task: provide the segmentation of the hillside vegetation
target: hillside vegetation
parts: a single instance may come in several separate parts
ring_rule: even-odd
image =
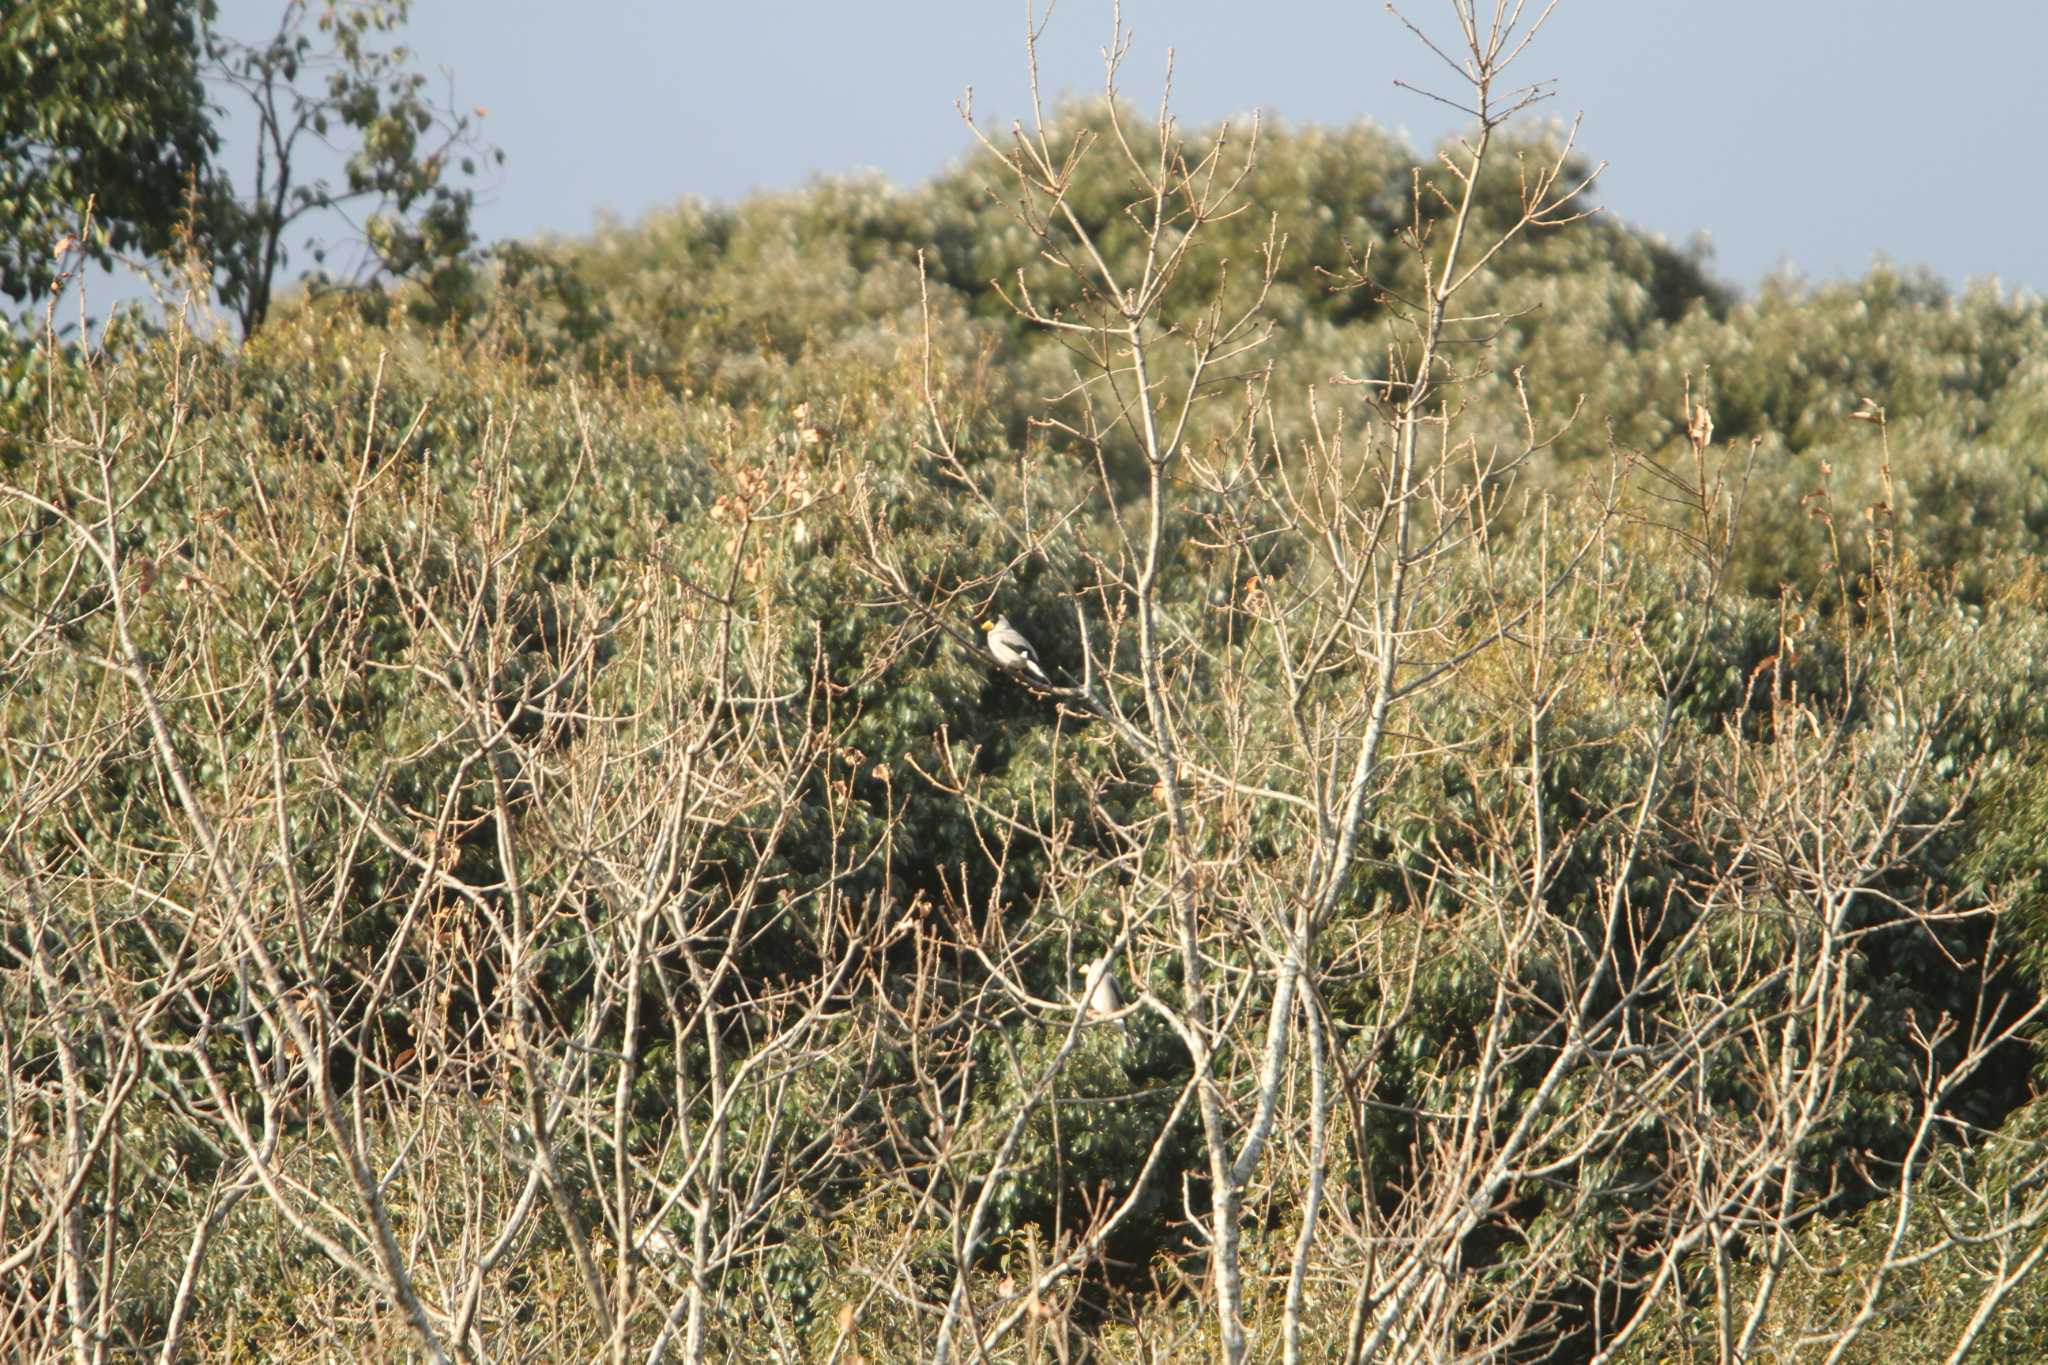
[[[1478,29],[1474,132],[1422,156],[1372,127],[1174,127],[1111,100],[1076,105],[917,188],[842,180],[722,207],[688,202],[583,240],[503,245],[451,314],[402,291],[281,301],[247,343],[187,321],[9,343],[0,432],[0,1355],[37,1359],[2019,1361],[2048,1357],[2048,1122],[2039,1053],[2048,929],[2048,304],[1881,267],[1853,283],[1732,290],[1703,261],[1598,213],[1581,154],[1495,97],[1504,52]],[[1036,641],[1053,689],[994,665],[979,625],[1002,612]],[[1128,1008],[1080,1009],[1103,956]]]

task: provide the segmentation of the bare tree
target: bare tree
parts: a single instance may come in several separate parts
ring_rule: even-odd
[[[888,841],[854,837],[839,736],[856,715],[826,684],[816,640],[746,606],[761,544],[814,500],[801,469],[744,467],[718,507],[723,543],[680,570],[649,561],[623,601],[571,580],[536,594],[528,570],[564,500],[522,515],[511,428],[489,431],[465,481],[408,480],[380,461],[373,443],[289,493],[186,424],[198,383],[190,349],[171,352],[160,427],[120,424],[102,372],[39,483],[4,487],[10,529],[35,548],[14,596],[10,668],[36,676],[42,728],[20,754],[20,796],[4,829],[8,899],[23,915],[8,951],[6,1221],[7,1327],[22,1358],[186,1357],[215,1251],[251,1197],[332,1272],[304,1288],[303,1305],[390,1304],[418,1354],[459,1361],[552,1352],[706,1360],[732,1309],[818,1183],[860,1157],[850,1111],[871,1103],[885,954],[906,921],[846,885],[889,861]],[[225,482],[251,499],[218,515],[196,507],[175,543],[157,543],[130,520],[174,479],[199,503]],[[504,1285],[568,1266],[583,1306],[552,1326],[523,1322]],[[382,678],[412,710],[406,747],[366,760],[356,714]],[[168,1236],[184,1243],[156,1324],[116,1320]]]

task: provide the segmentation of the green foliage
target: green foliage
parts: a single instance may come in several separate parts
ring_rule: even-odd
[[[1976,289],[1962,296],[1881,270],[1856,285],[1807,290],[1780,283],[1747,300],[1711,280],[1701,261],[1605,218],[1572,231],[1519,238],[1497,260],[1474,297],[1506,320],[1463,427],[1481,451],[1521,441],[1520,390],[1541,433],[1565,432],[1526,477],[1531,488],[1563,489],[1617,445],[1680,465],[1687,394],[1710,407],[1736,477],[1755,438],[1730,571],[1738,589],[1701,629],[1699,567],[1653,531],[1623,539],[1626,557],[1578,626],[1620,607],[1664,668],[1677,668],[1695,636],[1705,645],[1675,698],[1679,770],[1631,889],[1644,905],[1666,903],[1727,851],[1687,823],[1697,800],[1757,801],[1744,772],[1717,757],[1728,729],[1767,745],[1773,688],[1830,706],[1850,736],[1827,781],[1867,786],[1897,760],[1900,705],[1935,732],[1936,800],[1963,799],[1967,821],[1882,892],[2006,893],[2038,874],[2024,801],[2039,740],[2037,575],[2004,569],[2041,554],[2048,502],[2040,476],[2042,305]],[[980,152],[930,185],[898,192],[870,182],[831,184],[722,209],[690,204],[544,254],[563,324],[542,344],[591,368],[622,364],[686,395],[858,415],[867,382],[916,389],[928,326],[942,393],[965,408],[970,459],[1009,443],[1028,452],[1032,478],[1009,488],[1092,508],[1015,589],[1021,616],[1057,662],[1064,627],[1051,596],[1085,576],[1058,558],[1069,547],[1110,551],[1109,531],[1060,448],[1032,430],[1077,370],[1056,336],[1021,326],[991,286],[1024,287],[1047,312],[1079,307],[1070,282],[1038,258],[997,195],[998,166]],[[1382,934],[1389,912],[1410,916],[1429,951],[1402,1029],[1374,1037],[1379,998],[1325,982],[1338,1025],[1373,1039],[1379,1105],[1366,1165],[1395,1183],[1416,1158],[1417,1113],[1455,1109],[1472,1080],[1466,1058],[1487,1014],[1500,945],[1429,869],[1470,857],[1512,819],[1520,795],[1464,776],[1516,771],[1515,730],[1482,669],[1428,702],[1416,723],[1432,742],[1473,754],[1471,765],[1403,767],[1375,873],[1356,888],[1357,920],[1328,927],[1336,942]],[[1411,216],[1406,150],[1374,130],[1266,129],[1250,193],[1287,235],[1267,307],[1276,332],[1254,363],[1274,365],[1283,395],[1342,371],[1370,376],[1398,332],[1380,291],[1341,287],[1367,249],[1383,254]],[[1972,983],[1945,964],[1988,960],[2013,972],[2030,952],[2009,940],[1894,924],[1874,899],[1861,914],[1852,988],[1863,1026],[1836,1108],[1803,1152],[1804,1178],[1854,1204],[1876,1196],[1867,1163],[1906,1151],[1919,1021],[1973,1014]],[[1616,663],[1551,716],[1547,808],[1576,844],[1549,892],[1555,919],[1597,942],[1603,877],[1626,834],[1649,756],[1627,740],[1656,709],[1652,674]],[[866,706],[858,750],[937,758],[920,726],[977,736],[987,795],[1021,802],[1054,770],[1049,737],[1012,689],[963,707],[952,660],[876,661],[869,627],[840,616],[827,639]],[[1070,1075],[1079,1099],[1034,1118],[1017,1177],[999,1192],[996,1241],[1045,1224],[1048,1206],[1127,1179],[1136,1153],[1091,1101],[1136,1059],[1099,1071],[1092,1045]],[[916,497],[942,475],[919,460],[915,412],[899,435],[868,449],[869,477],[896,490],[894,531],[924,582],[954,581],[1003,553],[979,506]],[[1196,546],[1254,538],[1236,508],[1185,497],[1175,504],[1176,571],[1163,579],[1163,604],[1181,628],[1219,644],[1250,565],[1218,571]],[[1738,990],[1793,944],[1779,922],[1798,907],[1761,898],[1683,968]],[[1250,214],[1218,225],[1210,250],[1185,266],[1188,294],[1244,302],[1269,222]],[[1070,202],[1119,266],[1135,249],[1115,179],[1098,158],[1081,162]],[[973,828],[952,804],[909,797],[904,826],[947,868],[1000,827]],[[1954,1095],[1952,1110],[1993,1131],[2026,1093],[2001,1064]],[[1602,1180],[1619,1219],[1636,1183],[1682,1154],[1652,1130]],[[995,1108],[1009,1104],[1053,1039],[1036,1033],[987,1060]],[[1554,135],[1537,132],[1512,149],[1481,197],[1481,218],[1503,221],[1517,200],[1513,158],[1549,154]],[[1723,1122],[1743,1123],[1758,1098],[1749,1080],[1731,1070],[1704,1097]],[[1867,619],[1879,568],[1895,578],[1901,660]],[[791,586],[852,591],[828,537]],[[1004,881],[1023,933],[1038,878],[1027,847]],[[1490,568],[1528,595],[1539,571],[1524,542]],[[1063,113],[1054,144],[1107,136],[1107,114]],[[1170,1225],[1119,1249],[1130,1262],[1178,1254]],[[1516,1241],[1481,1237],[1467,1251],[1511,1277]],[[1531,1014],[1519,1038],[1532,1081],[1545,1057],[1543,1015]],[[1911,689],[1887,700],[1845,680],[1896,668]],[[1279,549],[1256,569],[1280,584],[1314,566]],[[1641,928],[1647,955],[1685,930],[1679,916]],[[1591,1084],[1551,1098],[1564,1111],[1603,1103]],[[1561,942],[1550,989],[1560,994],[1580,967]],[[1886,427],[1847,420],[1866,396],[1885,405]],[[1300,409],[1271,414],[1284,442],[1304,427]],[[1539,1200],[1516,1212],[1538,1234],[1548,1216]],[[1576,1229],[1590,1258],[1603,1251],[1591,1222]],[[1415,287],[1395,257],[1384,290]],[[1172,1159],[1199,1181],[1191,1150]]]
[[[59,238],[82,231],[90,204],[91,224],[82,248],[104,266],[117,251],[154,254],[171,248],[180,224],[196,209],[203,224],[213,184],[212,156],[219,147],[203,82],[210,3],[133,4],[126,0],[13,0],[0,11],[0,48],[7,71],[0,83],[0,291],[18,302],[40,300],[59,270]]]
[[[357,0],[315,8],[305,0],[289,0],[269,38],[247,43],[214,31],[207,40],[211,69],[261,111],[254,176],[236,187],[218,232],[205,243],[221,276],[221,298],[235,313],[245,334],[255,333],[269,317],[275,284],[291,258],[287,234],[305,218],[344,208],[361,220],[362,261],[349,269],[329,270],[330,243],[309,239],[314,293],[339,286],[359,288],[382,279],[409,281],[419,289],[410,306],[420,320],[432,322],[463,314],[474,301],[474,189],[470,183],[484,160],[502,162],[502,153],[477,143],[474,115],[438,104],[407,47],[385,45],[406,21],[410,0]],[[307,176],[304,159],[325,144],[348,148],[341,183]]]
[[[38,300],[65,270],[60,240],[69,237],[92,259],[109,266],[116,252],[197,259],[217,274],[220,297],[248,335],[264,325],[294,246],[287,236],[311,217],[344,208],[361,223],[358,261],[330,266],[331,242],[308,239],[314,291],[400,280],[415,286],[407,306],[423,322],[458,317],[476,303],[475,175],[503,154],[478,143],[474,115],[440,105],[407,48],[389,42],[407,20],[408,0],[289,1],[269,38],[247,43],[218,29],[212,0],[135,4],[112,0],[23,0],[0,13],[0,33],[11,69],[0,104],[0,289],[18,302]],[[247,176],[223,163],[209,82],[252,102],[259,139]],[[341,180],[307,176],[315,145],[345,150]]]
[[[241,51],[252,83],[299,80],[330,43],[340,83],[298,106],[307,126],[356,130],[364,149],[344,186],[303,186],[251,219],[273,247],[295,208],[359,192],[388,204],[377,269],[426,280],[433,306],[380,312],[323,297],[273,317],[241,345],[166,334],[111,358],[9,352],[9,483],[64,508],[98,495],[68,461],[96,421],[115,440],[129,630],[162,682],[175,755],[196,776],[211,810],[269,810],[281,798],[327,935],[295,985],[347,1002],[372,993],[371,955],[399,943],[388,962],[393,1000],[367,1020],[359,1098],[380,1170],[419,1160],[405,1136],[423,1114],[464,1162],[399,1211],[423,1242],[459,1241],[466,1200],[499,1214],[522,1198],[525,1114],[503,1073],[406,1090],[399,1057],[510,1027],[506,906],[517,892],[549,908],[530,925],[536,1032],[590,1109],[622,1114],[620,1151],[596,1141],[559,1159],[591,1171],[729,1118],[738,1146],[794,1130],[803,1197],[760,1212],[719,1206],[707,1221],[750,1228],[759,1246],[719,1271],[738,1302],[825,1355],[843,1311],[872,1359],[916,1354],[920,1313],[849,1288],[851,1267],[944,1299],[951,1227],[984,1191],[933,1155],[1002,1132],[1067,1041],[1073,963],[1116,932],[1103,887],[1056,904],[1044,891],[1125,856],[1117,831],[1156,818],[1149,777],[1103,731],[992,672],[961,646],[973,622],[907,620],[873,606],[869,544],[884,539],[918,584],[944,586],[1002,571],[1003,607],[1029,626],[1056,671],[1079,657],[1072,608],[1119,535],[1087,452],[1045,423],[1076,370],[1058,339],[1019,326],[992,288],[1023,273],[1047,309],[1085,307],[988,195],[985,154],[909,191],[868,180],[717,206],[686,203],[586,241],[500,248],[490,270],[460,278],[468,203],[421,140],[433,122],[398,53],[377,52],[402,7],[343,10],[332,28]],[[1623,850],[1639,828],[1625,968],[1743,990],[1759,1034],[1787,999],[1779,978],[1812,918],[1791,878],[1756,877],[1680,963],[1666,962],[1703,911],[1685,901],[1748,832],[1700,814],[1767,805],[1786,753],[1817,789],[1882,790],[1927,739],[1929,778],[1908,816],[1961,818],[1875,881],[1844,920],[1860,936],[1840,985],[1860,1014],[1836,1094],[1798,1155],[1800,1178],[1841,1196],[1810,1220],[1786,1295],[1820,1323],[1847,1312],[1829,1267],[1880,1253],[1924,1028],[1989,1000],[2018,1007],[2048,968],[2048,315],[2038,301],[1958,296],[1892,273],[1738,300],[1696,258],[1606,219],[1502,253],[1478,297],[1508,316],[1470,390],[1474,447],[1514,446],[1518,378],[1544,430],[1579,419],[1539,454],[1483,563],[1453,583],[1469,613],[1538,599],[1566,497],[1616,445],[1680,470],[1687,380],[1735,446],[1715,453],[1735,478],[1756,440],[1729,581],[1717,599],[1699,555],[1664,529],[1653,492],[1546,623],[1568,650],[1544,723],[1541,784],[1527,772],[1526,679],[1492,655],[1416,701],[1374,825],[1368,865],[1326,925],[1318,1005],[1370,1123],[1333,1165],[1332,1198],[1351,1215],[1432,1159],[1430,1123],[1488,1084],[1509,1116],[1598,1114],[1615,1081],[1589,1072],[1539,1099],[1541,1067],[1556,1053],[1553,1023],[1591,961]],[[121,647],[106,592],[80,573],[60,518],[18,497],[5,507],[0,591],[17,626],[61,617],[63,644],[0,674],[0,799],[65,817],[23,822],[10,853],[57,890],[49,936],[92,937],[65,887],[119,887],[137,901],[94,943],[128,990],[166,993],[155,948],[218,898],[167,795],[162,757],[107,666]],[[1374,129],[1266,128],[1250,194],[1286,238],[1268,307],[1279,389],[1380,372],[1406,344],[1384,294],[1347,285],[1366,250],[1386,251],[1412,214],[1410,156]],[[1025,1276],[1080,1211],[1130,1186],[1189,1074],[1183,1043],[1154,1018],[1084,1028],[990,1196],[992,1249],[975,1270]],[[572,826],[572,796],[602,813],[727,760],[731,804],[681,822],[700,861],[650,899],[735,936],[715,985],[689,978],[687,935],[631,978],[729,1005],[722,1028],[684,1029],[651,1008],[631,1028],[601,951],[642,904],[594,874],[614,829]],[[319,1316],[333,1353],[401,1348],[390,1324],[345,1326],[327,1263],[251,1198],[226,1218],[200,1289],[197,1351],[287,1349],[295,1320]],[[1161,618],[1211,653],[1240,647],[1257,596],[1304,589],[1327,570],[1320,548],[1266,545],[1274,528],[1227,493],[1186,493],[1170,515]],[[1200,1349],[1175,1285],[1197,1256],[1184,1215],[1208,1179],[1193,1121],[1170,1127],[1161,1176],[1074,1292],[1102,1347],[1184,1328]],[[121,1259],[128,1344],[148,1348],[166,1321],[179,1255],[233,1165],[188,1097],[136,1108],[125,1156],[161,1186],[162,1211]],[[1532,1240],[1557,1231],[1590,1275],[1638,1190],[1684,1158],[1684,1133],[1655,1123],[1573,1174],[1598,1215],[1562,1228],[1555,1190],[1521,1191],[1466,1247],[1477,1316]],[[2039,1140],[2030,1037],[1947,1097],[1942,1183],[1911,1215],[1964,1220],[2016,1152]],[[506,1253],[532,1307],[490,1323],[504,1354],[595,1354],[567,1211],[606,1228],[603,1191],[568,1181],[557,1210]],[[1445,869],[1526,865],[1532,801],[1567,844],[1544,888],[1528,996],[1501,1024],[1517,1066],[1482,1077],[1474,1061],[1508,947],[1477,886]],[[752,1030],[829,965],[847,906],[886,906],[870,982],[847,987],[822,1058],[785,1067]],[[202,1066],[251,1088],[281,1050],[168,1009],[147,1064],[161,1095],[196,1096]],[[1910,1360],[1952,1337],[1945,1287],[1976,1273],[1959,1251],[1898,1275],[1871,1351]],[[10,931],[5,1003],[19,1072],[41,1084],[65,994],[20,966],[35,945]],[[1258,214],[1220,223],[1212,250],[1191,260],[1190,291],[1244,302],[1270,223]],[[103,717],[91,770],[59,799],[7,788],[76,716]],[[1701,1261],[1643,1342],[1641,1359],[1709,1358]],[[341,1172],[302,1111],[282,1120],[285,1171],[322,1199],[347,1204]],[[1299,1190],[1264,1189],[1251,1262],[1278,1281],[1301,1215]],[[1116,182],[1087,161],[1073,203],[1123,262],[1134,249]],[[1755,1117],[1755,1069],[1731,1060],[1701,1081],[1700,1112],[1739,1126]],[[1198,757],[1279,743],[1288,717],[1255,707],[1241,732],[1215,722],[1183,737]],[[1187,649],[1183,676],[1224,708],[1226,685],[1277,691],[1276,665],[1247,645],[1244,676],[1225,680]],[[1997,931],[1915,922],[1898,908],[2012,898]],[[2041,1336],[2041,1297],[2032,1282],[1981,1351],[2018,1353]],[[716,1111],[703,1087],[714,1067],[757,1064],[776,1086]],[[494,767],[454,741],[479,697],[517,754]],[[1294,856],[1286,813],[1249,802],[1246,858]],[[1534,129],[1484,188],[1482,218],[1514,209],[1513,156],[1554,148]],[[1059,848],[1017,835],[1016,813],[1061,792]],[[226,972],[199,992],[222,1020],[245,1014],[251,987]],[[1356,665],[1333,666],[1309,685],[1333,709],[1365,685]],[[1793,701],[1834,727],[1828,744],[1797,750]],[[1044,555],[1023,557],[1018,524],[1062,518]],[[702,1168],[676,1156],[651,1170],[664,1197]],[[1067,112],[1060,139],[1104,136],[1107,115]],[[979,952],[1026,944],[1001,991]],[[261,271],[229,272],[254,332]],[[1283,445],[1307,426],[1307,405],[1266,415]],[[1319,415],[1370,415],[1354,393],[1323,391]],[[935,449],[927,397],[956,438],[958,466]],[[367,807],[404,837],[350,841]],[[119,1050],[90,1020],[96,1085]],[[1234,928],[1218,935],[1233,971],[1257,959]],[[1647,810],[1633,804],[1654,764],[1673,777]],[[289,923],[263,941],[283,959],[302,952]],[[433,325],[459,304],[476,323],[461,336]],[[682,1241],[690,1210],[666,1205],[663,1235]],[[1176,978],[1156,962],[1142,984],[1171,999]],[[738,1309],[712,1335],[742,1350]],[[1224,448],[1236,417],[1193,434]],[[1327,1300],[1314,1308],[1333,1337],[1344,1325]]]

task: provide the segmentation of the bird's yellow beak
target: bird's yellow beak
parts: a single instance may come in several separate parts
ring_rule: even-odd
[[[981,623],[980,628],[985,632],[991,631],[995,624],[993,620],[986,620]]]

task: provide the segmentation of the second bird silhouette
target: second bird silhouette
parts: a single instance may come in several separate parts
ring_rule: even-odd
[[[1087,994],[1086,1012],[1091,1017],[1114,1016],[1125,1007],[1126,1002],[1107,954],[1086,964],[1081,971],[1082,988]],[[1117,1022],[1126,1040],[1131,1037],[1130,1021],[1120,1017]],[[1088,984],[1094,980],[1092,991]]]

